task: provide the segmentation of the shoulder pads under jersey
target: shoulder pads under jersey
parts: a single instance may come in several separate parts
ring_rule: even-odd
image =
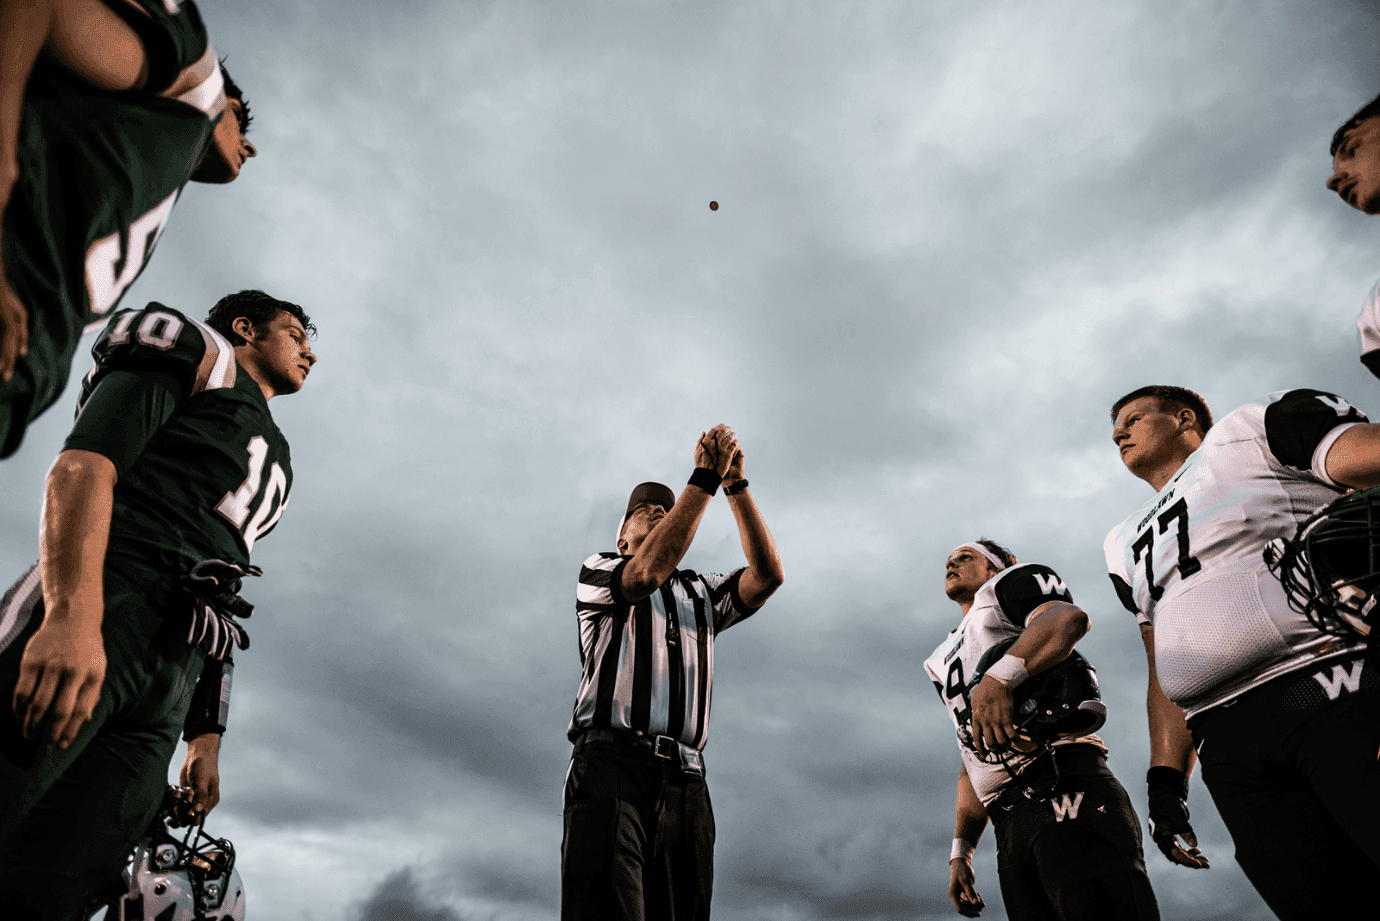
[[[92,347],[94,365],[82,382],[81,406],[104,375],[114,371],[169,374],[177,381],[186,397],[208,390],[233,387],[236,380],[237,366],[232,346],[223,336],[205,324],[153,301],[143,310],[125,309],[115,313]]]

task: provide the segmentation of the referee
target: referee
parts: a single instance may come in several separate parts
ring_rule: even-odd
[[[696,467],[679,499],[662,483],[641,483],[631,494],[618,534],[617,553],[598,553],[586,560],[579,575],[576,606],[583,673],[568,734],[575,747],[566,783],[562,853],[562,921],[708,920],[712,890],[714,823],[701,753],[707,738],[712,685],[714,641],[719,632],[753,614],[784,581],[783,569],[773,539],[748,490],[742,451],[732,430],[721,424],[699,438],[694,453]],[[735,517],[748,565],[725,575],[704,575],[676,568],[691,544],[703,514],[721,482]]]

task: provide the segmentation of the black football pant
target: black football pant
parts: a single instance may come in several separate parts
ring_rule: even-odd
[[[1213,709],[1191,721],[1204,781],[1233,839],[1237,862],[1273,912],[1282,920],[1379,917],[1380,839],[1380,678],[1360,660],[1308,670],[1247,693],[1233,704]]]
[[[36,570],[0,600],[0,918],[30,921],[68,921],[78,917],[93,897],[118,880],[127,857],[158,811],[167,783],[167,773],[205,656],[171,631],[135,585],[108,569],[105,574],[105,612],[102,629],[107,659],[106,673],[94,715],[67,749],[47,749],[24,738],[11,704],[23,649],[41,621],[42,605]]]
[[[991,808],[998,849],[998,869],[1004,905],[1011,921],[1159,921],[1158,906],[1144,864],[1138,819],[1124,790],[1109,769],[1099,748],[1078,743],[1055,750],[1060,779],[1056,785],[1032,797],[1013,797],[1014,806],[1003,815]]]
[[[619,742],[577,742],[566,784],[562,854],[562,921],[707,921],[710,910],[715,829],[710,799],[704,777],[681,771],[677,763]]]

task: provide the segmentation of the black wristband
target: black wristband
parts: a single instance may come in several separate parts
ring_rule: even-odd
[[[1148,770],[1146,776],[1147,790],[1156,792],[1161,791],[1171,793],[1181,799],[1186,801],[1188,793],[1188,779],[1185,773],[1172,767],[1160,765],[1152,767]]]
[[[724,488],[725,495],[731,496],[740,494],[748,488],[749,484],[748,479],[744,478],[737,481],[733,484]]]
[[[696,467],[689,479],[688,484],[699,487],[712,497],[716,493],[723,478],[710,468]]]

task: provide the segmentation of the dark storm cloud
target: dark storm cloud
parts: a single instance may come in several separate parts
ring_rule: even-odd
[[[480,921],[480,916],[468,913],[462,914],[447,907],[431,904],[418,894],[419,883],[408,868],[395,872],[383,880],[373,894],[356,910],[355,921]]]
[[[1374,384],[1355,360],[1352,320],[1373,276],[1376,226],[1325,191],[1331,130],[1380,88],[1372,3],[1163,4],[571,5],[406,2],[202,5],[214,38],[255,107],[258,156],[232,187],[187,189],[149,268],[126,299],[209,306],[224,292],[254,285],[304,305],[322,328],[308,388],[272,408],[293,446],[294,496],[279,528],[255,548],[253,648],[239,658],[220,809],[262,918],[550,919],[556,915],[566,726],[578,672],[572,590],[581,559],[608,546],[628,488],[646,477],[683,484],[697,432],[725,420],[741,433],[756,496],[785,556],[788,582],[760,614],[725,635],[718,650],[714,728],[706,755],[719,822],[715,915],[725,919],[952,918],[945,887],[958,752],[919,664],[958,619],[937,578],[953,544],[985,534],[1058,569],[1095,626],[1080,646],[1102,673],[1113,767],[1143,813],[1145,663],[1137,630],[1109,588],[1100,547],[1107,530],[1147,495],[1117,462],[1106,414],[1112,399],[1148,381],[1182,382],[1203,392],[1219,415],[1268,390],[1299,384],[1332,387],[1366,405]],[[1212,871],[1195,875],[1147,855],[1166,918],[1264,918],[1201,783],[1190,800]],[[41,480],[69,422],[64,401],[0,470],[0,554],[14,576],[33,559]],[[727,508],[716,499],[686,562],[700,571],[728,570],[742,557]],[[1002,918],[990,834],[976,860],[989,917]]]

